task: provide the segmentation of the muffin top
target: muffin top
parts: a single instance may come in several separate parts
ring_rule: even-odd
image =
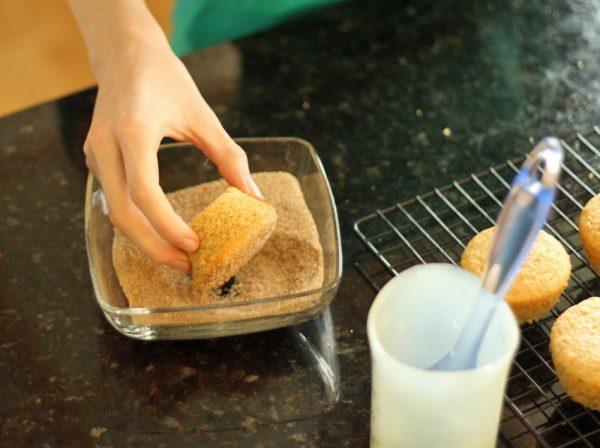
[[[571,269],[570,257],[557,239],[542,230],[538,235],[531,250],[506,295],[506,300],[512,303],[529,302],[537,297],[556,294],[560,295],[568,282]],[[491,227],[481,232],[470,241],[462,255],[460,264],[464,268],[481,277],[491,248],[495,227]]]
[[[592,241],[596,241],[600,248],[600,194],[595,196],[587,202],[580,216],[579,225],[580,232]]]
[[[559,368],[565,369],[579,377],[584,377],[587,385],[593,385],[600,394],[600,297],[591,297],[569,308],[561,314],[554,324],[551,332],[550,347],[555,365]],[[592,391],[587,390],[588,394]]]

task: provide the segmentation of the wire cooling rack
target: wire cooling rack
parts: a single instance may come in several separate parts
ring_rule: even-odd
[[[549,334],[554,321],[567,308],[591,296],[600,295],[600,278],[590,267],[582,249],[577,224],[580,212],[587,201],[600,191],[600,127],[594,127],[591,131],[561,142],[565,150],[565,159],[561,181],[545,230],[561,241],[571,257],[572,273],[568,286],[555,308],[536,323],[522,325],[522,344],[515,358],[505,397],[505,407],[502,418],[499,445],[510,447],[600,447],[600,413],[591,411],[571,400],[557,380],[549,350]],[[371,286],[377,291],[394,276],[412,265],[433,262],[448,262],[457,264],[468,241],[480,231],[494,224],[504,198],[524,158],[505,163],[415,198],[375,212],[356,221],[354,231],[367,248],[366,253],[359,257],[355,265]]]

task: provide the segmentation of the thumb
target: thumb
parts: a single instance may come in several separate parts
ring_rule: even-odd
[[[259,188],[252,177],[250,173],[247,156],[243,149],[231,139],[226,148],[222,148],[216,159],[211,159],[217,166],[220,173],[230,185],[238,188],[242,191],[261,200],[264,198]]]
[[[190,134],[190,141],[204,153],[217,167],[220,173],[229,184],[252,196],[262,200],[264,198],[260,190],[251,176],[246,153],[229,135],[222,126],[218,118],[203,101],[194,121],[197,125],[192,128]]]

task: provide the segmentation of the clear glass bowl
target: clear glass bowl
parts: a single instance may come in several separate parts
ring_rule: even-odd
[[[106,203],[101,186],[91,173],[88,178],[86,193],[85,218],[86,243],[91,276],[97,301],[107,319],[119,332],[136,339],[195,339],[249,333],[293,325],[303,322],[321,313],[333,300],[341,279],[342,261],[338,219],[335,204],[326,175],[316,152],[310,143],[301,139],[288,137],[271,137],[267,138],[241,138],[236,140],[246,151],[252,172],[269,171],[286,171],[297,177],[309,209],[314,218],[323,250],[324,264],[324,280],[320,288],[277,297],[258,297],[248,300],[206,305],[160,308],[130,308],[121,287],[112,263],[112,246],[114,230],[108,216]],[[162,187],[167,192],[222,178],[216,168],[199,150],[186,143],[169,143],[161,146],[158,152]],[[300,311],[273,313],[274,302],[301,301]],[[257,317],[267,306],[270,314]],[[172,323],[180,321],[192,323]]]

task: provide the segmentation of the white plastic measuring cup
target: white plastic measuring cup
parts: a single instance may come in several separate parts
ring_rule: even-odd
[[[503,301],[499,304],[482,344],[476,368],[462,371],[435,371],[426,370],[455,344],[468,313],[481,288],[480,279],[474,275],[450,264],[414,265],[387,283],[377,296],[369,312],[367,327],[372,359],[371,447],[408,447],[483,448],[496,446],[503,396],[511,363],[520,341],[519,327],[508,305]]]

